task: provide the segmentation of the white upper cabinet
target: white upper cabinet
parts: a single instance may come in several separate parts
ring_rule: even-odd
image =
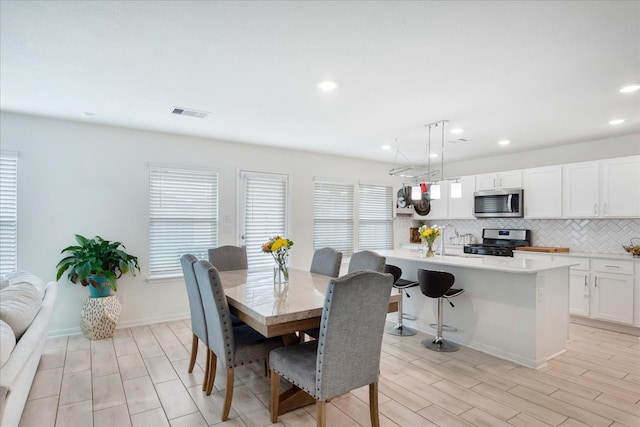
[[[431,211],[425,218],[429,220],[436,219],[448,219],[448,210],[449,188],[449,181],[441,181],[436,184],[440,187],[440,199],[431,199],[430,203],[431,205]],[[433,189],[432,192],[433,195]]]
[[[601,215],[605,217],[640,217],[640,155],[621,158],[602,160],[602,185],[601,198],[602,204]]]
[[[560,218],[562,214],[562,188],[561,184],[562,176],[562,170],[560,166],[527,169],[523,173],[524,179],[524,183],[523,187],[524,191],[524,213],[526,218]]]
[[[606,160],[563,165],[563,218],[616,217],[640,217],[640,155]]]
[[[518,188],[522,187],[522,170],[516,170],[514,171],[510,171],[495,173],[476,175],[476,191],[491,190],[505,188]]]
[[[453,198],[453,186],[456,182],[452,180],[449,184],[449,219],[476,219],[473,214],[475,183],[475,176],[464,176],[459,179],[457,183],[461,185],[461,198]]]
[[[563,216],[569,218],[586,218],[599,216],[600,206],[599,196],[600,180],[600,166],[599,162],[585,162],[565,165],[562,167],[563,173]]]

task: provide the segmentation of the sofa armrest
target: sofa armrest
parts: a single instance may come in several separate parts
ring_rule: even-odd
[[[52,281],[47,284],[42,304],[36,316],[16,345],[10,357],[0,370],[0,425],[5,426],[17,425],[19,421],[45,344],[58,290],[58,282]]]

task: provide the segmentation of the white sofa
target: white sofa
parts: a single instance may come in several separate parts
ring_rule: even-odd
[[[7,287],[0,291],[0,330],[1,334],[0,351],[2,355],[0,370],[0,427],[11,427],[18,426],[43,350],[58,290],[58,284],[54,281],[44,284],[40,279],[27,273],[21,273],[10,279]],[[40,295],[40,301],[34,296]],[[30,283],[34,289],[28,288]],[[28,318],[34,316],[30,322]],[[15,347],[12,346],[15,339]]]

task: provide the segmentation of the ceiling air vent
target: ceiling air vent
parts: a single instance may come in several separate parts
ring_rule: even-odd
[[[173,111],[171,112],[174,114],[193,117],[199,118],[203,118],[207,116],[209,112],[183,108],[179,107],[174,107]]]

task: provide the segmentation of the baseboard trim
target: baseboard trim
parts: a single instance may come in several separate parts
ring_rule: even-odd
[[[159,323],[186,319],[190,318],[190,312],[179,313],[169,316],[150,317],[148,318],[136,319],[123,322],[119,322],[115,329],[122,329],[132,327],[141,326]],[[47,335],[48,338],[53,338],[67,336],[81,335],[82,333],[81,328],[79,327],[51,330]]]
[[[630,325],[626,325],[620,324],[599,320],[578,316],[570,315],[570,322],[573,323],[597,328],[604,329],[616,332],[624,333],[635,336],[640,336],[640,328]]]

